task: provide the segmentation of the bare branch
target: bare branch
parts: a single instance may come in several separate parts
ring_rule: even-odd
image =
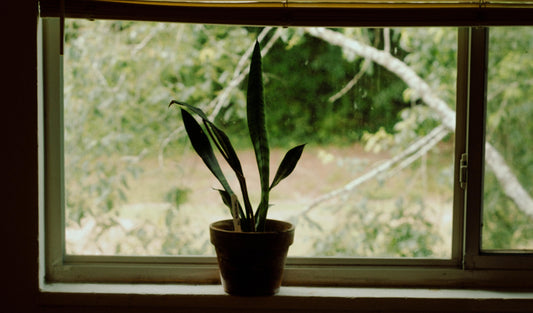
[[[445,137],[450,132],[441,125],[431,131],[430,133],[414,142],[400,153],[380,164],[374,167],[369,171],[353,180],[341,188],[337,189],[317,198],[302,211],[299,215],[305,215],[320,204],[324,202],[340,196],[351,191],[360,185],[391,169],[396,164],[411,155],[413,155],[417,158],[428,151]]]
[[[338,92],[334,95],[329,98],[328,100],[331,104],[343,96],[351,89],[356,85],[359,80],[365,73],[368,69],[371,63],[368,59],[365,59],[361,68],[359,72]]]
[[[499,152],[491,145],[487,142],[485,145],[485,159],[488,166],[495,175],[500,184],[501,187],[506,195],[513,200],[520,210],[533,218],[533,201],[527,192],[522,186]]]
[[[388,53],[390,53],[391,47],[390,32],[390,28],[385,28],[383,29],[384,41],[384,46],[383,50]]]
[[[448,135],[450,131],[441,126],[440,126],[435,129],[438,132],[433,136],[429,138],[427,143],[418,149],[418,151],[407,157],[388,173],[387,177],[391,177],[406,168],[414,162],[420,158],[425,155],[435,146],[447,135]]]
[[[144,37],[142,41],[136,45],[134,47],[131,51],[131,57],[134,58],[136,54],[144,48],[152,38],[156,35],[157,31],[155,28],[152,28],[152,29],[148,35]]]

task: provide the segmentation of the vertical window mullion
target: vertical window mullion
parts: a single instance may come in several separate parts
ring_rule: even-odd
[[[59,19],[55,18],[43,19],[43,56],[44,109],[44,135],[45,197],[45,256],[47,271],[47,276],[54,275],[56,266],[62,265],[65,251],[64,220],[64,208],[63,133],[63,75],[62,58],[60,54]]]
[[[483,197],[484,154],[485,136],[486,112],[487,67],[488,43],[488,28],[473,28],[470,30],[469,73],[470,71],[469,83],[467,124],[468,130],[467,129],[468,180],[466,194],[464,243],[464,269],[471,269],[475,267],[476,260],[480,253],[481,241],[481,232]]]
[[[460,164],[462,156],[467,152],[467,118],[469,82],[470,28],[460,28],[458,31],[457,64],[456,101],[456,119],[454,161],[454,198],[453,213],[452,250],[452,259],[457,264],[461,264],[463,253],[465,194],[463,187],[461,185],[461,169]]]

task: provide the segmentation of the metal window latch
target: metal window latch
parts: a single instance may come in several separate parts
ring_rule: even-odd
[[[466,153],[461,154],[460,167],[459,180],[461,189],[465,189],[467,184],[468,176],[468,154]]]

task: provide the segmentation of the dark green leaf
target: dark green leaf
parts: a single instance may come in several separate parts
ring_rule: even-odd
[[[256,41],[251,61],[247,94],[247,114],[248,128],[253,145],[260,176],[261,190],[261,198],[260,203],[256,212],[256,227],[263,228],[265,222],[269,199],[269,168],[270,156],[266,126],[262,75],[260,47],[258,42]]]
[[[217,147],[227,162],[231,167],[234,171],[236,175],[240,185],[246,212],[246,217],[249,221],[254,221],[253,215],[253,211],[251,206],[247,189],[246,182],[240,161],[228,137],[223,131],[219,129],[213,124],[206,120],[206,127],[210,132],[211,137],[217,145]],[[240,225],[249,228],[254,226]]]
[[[231,197],[229,193],[224,190],[220,189],[216,189],[219,193],[223,202],[227,207],[231,209]]]
[[[184,108],[189,110],[198,115],[203,120],[209,121],[208,120],[207,115],[200,109],[196,107],[181,101],[172,100],[169,105],[169,107],[174,104],[178,105],[179,106],[183,109]]]
[[[193,147],[197,154],[201,157],[205,164],[219,181],[223,187],[229,194],[234,194],[223,173],[215,156],[208,138],[204,131],[192,116],[192,115],[183,109],[181,111],[184,124],[187,133]]]
[[[294,147],[288,151],[280,164],[272,183],[269,189],[271,189],[275,186],[282,180],[291,174],[298,162],[305,146],[305,144]]]
[[[265,109],[263,91],[263,87],[261,63],[261,57],[259,43],[256,42],[252,57],[248,84],[247,99],[247,118],[250,135],[254,148],[259,169],[261,176],[262,189],[266,179],[267,188],[268,188],[269,162],[269,151],[268,138],[266,128]]]
[[[169,106],[175,104],[186,110],[189,110],[193,113],[198,115],[202,119],[208,134],[215,144],[217,148],[230,166],[234,171],[238,179],[241,190],[246,211],[246,217],[249,221],[253,221],[253,212],[249,198],[245,179],[241,164],[236,152],[231,143],[228,136],[212,122],[208,120],[207,116],[201,109],[183,102],[172,100]],[[244,227],[253,228],[249,225]],[[227,206],[231,209],[230,205]],[[240,210],[240,203],[239,208]]]
[[[241,175],[243,174],[242,168],[241,164],[233,147],[227,135],[213,123],[209,120],[207,116],[201,109],[189,104],[180,101],[172,100],[169,106],[176,104],[184,109],[188,110],[197,115],[203,120],[205,126],[209,133],[208,133],[215,143],[217,147],[223,156],[234,171]]]
[[[237,203],[237,209],[241,222],[241,226],[242,230],[248,232],[253,230],[254,229],[250,226],[252,225],[247,217],[245,216],[241,206],[239,202],[237,200],[236,205]],[[230,210],[231,212],[232,208],[232,204],[231,195],[224,190],[217,189],[221,197],[223,202]]]
[[[227,135],[221,130],[212,123],[206,120],[204,120],[206,127],[210,132],[211,137],[217,145],[217,147],[223,156],[234,171],[239,175],[243,176],[243,172],[241,164],[236,152]]]

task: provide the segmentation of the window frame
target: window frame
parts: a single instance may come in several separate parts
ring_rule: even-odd
[[[486,79],[486,58],[481,57],[487,52],[486,28],[475,28],[463,28],[459,30],[458,49],[457,88],[456,132],[454,172],[453,246],[451,259],[353,259],[327,258],[289,258],[286,265],[284,284],[295,286],[326,286],[437,287],[442,288],[477,287],[533,288],[533,254],[517,254],[487,253],[480,250],[480,234],[483,182],[484,131],[486,80],[471,80],[471,73],[478,73],[482,70]],[[77,256],[65,255],[64,221],[63,210],[64,205],[62,138],[62,62],[60,54],[59,18],[41,18],[43,42],[43,73],[44,141],[44,207],[40,209],[45,219],[41,231],[45,235],[44,262],[44,283],[164,283],[187,284],[218,284],[218,268],[215,257],[141,257]],[[459,181],[459,163],[462,153],[468,153],[468,196],[462,191]]]
[[[482,235],[483,203],[485,163],[485,146],[487,94],[488,72],[489,34],[490,28],[485,27],[471,28],[469,49],[470,61],[469,76],[473,73],[482,73],[481,79],[475,79],[469,78],[469,87],[468,126],[467,144],[468,166],[468,187],[465,205],[465,237],[464,268],[473,270],[478,269],[488,269],[492,270],[503,269],[511,269],[516,270],[533,268],[533,250],[524,251],[512,250],[483,250],[481,241]],[[474,234],[474,236],[467,235]]]

